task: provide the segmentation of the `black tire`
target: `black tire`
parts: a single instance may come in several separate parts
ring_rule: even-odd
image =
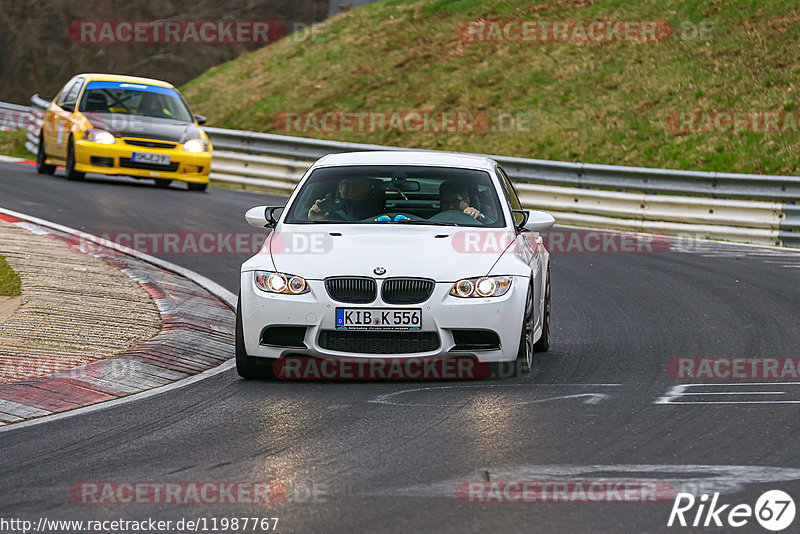
[[[85,173],[76,171],[74,167],[75,165],[75,158],[74,141],[72,137],[70,137],[68,144],[66,165],[65,170],[66,179],[73,181],[81,181],[85,179]]]
[[[513,375],[517,377],[526,376],[530,374],[534,351],[533,336],[533,331],[534,307],[532,285],[529,284],[521,334],[520,343],[514,369]]]
[[[45,163],[47,157],[45,151],[43,138],[40,133],[39,142],[37,152],[36,165],[36,169],[39,174],[47,174],[51,175],[55,173],[56,167],[55,165],[49,165]]]
[[[188,191],[205,192],[208,186],[208,183],[197,183],[187,182]]]
[[[545,291],[544,314],[542,328],[542,334],[539,340],[534,344],[533,349],[534,353],[540,353],[547,352],[550,347],[549,339],[550,329],[550,278],[549,267],[548,267],[546,288]]]
[[[254,358],[247,355],[244,342],[241,309],[241,300],[239,296],[237,303],[235,334],[235,359],[237,372],[242,379],[251,379],[274,378],[273,365],[274,362],[270,359]]]
[[[154,178],[155,186],[158,188],[169,188],[172,181],[173,180],[167,179],[156,178],[155,180]]]

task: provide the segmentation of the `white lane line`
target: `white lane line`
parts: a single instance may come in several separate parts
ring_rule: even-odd
[[[366,493],[370,495],[389,495],[407,497],[444,497],[457,498],[457,487],[464,482],[485,480],[484,474],[488,473],[493,481],[609,481],[629,481],[633,478],[670,483],[675,493],[685,492],[697,495],[717,492],[727,494],[740,492],[749,484],[770,484],[800,480],[800,469],[785,467],[742,465],[650,464],[619,464],[597,465],[551,464],[547,465],[525,465],[492,467],[488,466],[459,478],[451,478],[428,484],[421,484]]]
[[[784,247],[777,245],[770,245],[743,243],[736,243],[707,239],[697,239],[695,242],[684,245],[678,244],[674,245],[670,244],[670,252],[689,254],[695,254],[708,257],[739,257],[743,256],[752,257],[756,257],[760,255],[781,256],[800,256],[797,248],[791,247]]]
[[[466,403],[450,404],[438,402],[424,403],[402,402],[392,398],[406,394],[438,390],[474,388],[502,388],[525,387],[531,388],[548,387],[616,387],[622,384],[543,384],[531,383],[529,384],[488,384],[468,385],[434,386],[414,388],[407,389],[377,396],[367,401],[369,403],[414,407],[438,407],[449,406],[453,407],[464,406]],[[584,404],[596,404],[610,397],[604,393],[579,393],[575,394],[562,395],[514,402],[502,401],[507,405],[519,405],[532,404],[559,400],[588,397]]]
[[[195,272],[172,263],[78,230],[63,225],[4,208],[0,207],[1,213],[56,230],[100,245],[128,255],[178,274],[194,282],[225,302],[231,309],[235,310],[237,298],[234,294],[215,282]],[[234,367],[235,361],[231,359],[216,367],[193,376],[139,393],[56,414],[36,418],[0,427],[0,433],[28,427],[108,408],[131,402],[135,402],[190,385],[228,370]]]
[[[784,391],[751,391],[749,392],[708,392],[688,393],[683,393],[682,396],[695,395],[699,396],[714,395],[765,395],[769,394],[780,395],[784,395],[788,393]]]
[[[710,398],[706,400],[682,400],[686,397],[729,396],[734,397],[738,395],[774,395],[781,396],[790,395],[790,391],[775,391],[775,386],[800,386],[800,382],[744,382],[742,383],[705,383],[683,384],[672,386],[663,396],[656,399],[652,404],[665,405],[679,405],[688,404],[701,405],[734,404],[800,404],[800,400],[794,399],[740,400],[716,400],[716,398]],[[745,387],[761,387],[770,388],[770,390],[751,390],[741,391],[736,388]],[[731,388],[731,391],[716,391],[721,388]],[[697,391],[697,388],[705,388],[710,391]],[[800,394],[795,390],[794,394]],[[690,388],[694,388],[693,392]]]
[[[13,163],[17,163],[26,161],[30,161],[23,158],[22,158],[0,155],[0,162]]]
[[[232,358],[221,365],[198,374],[163,386],[150,389],[136,394],[83,407],[55,414],[32,419],[0,427],[0,433],[64,419],[97,411],[132,402],[139,401],[178,389],[195,383],[229,370],[235,366],[235,362]]]
[[[659,403],[661,404],[684,405],[730,405],[753,404],[800,404],[800,400],[768,400],[764,401],[673,401],[666,403]]]

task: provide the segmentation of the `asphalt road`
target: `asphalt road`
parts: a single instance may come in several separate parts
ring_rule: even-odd
[[[550,353],[538,355],[530,378],[463,382],[367,382],[353,383],[243,382],[231,371],[149,399],[33,427],[0,433],[0,518],[108,520],[205,518],[210,532],[211,518],[278,517],[277,532],[674,532],[698,530],[667,525],[673,502],[474,503],[459,499],[458,484],[469,481],[661,481],[676,491],[720,492],[719,503],[753,505],[763,492],[779,488],[800,500],[800,381],[752,387],[728,379],[676,393],[675,386],[709,380],[679,381],[667,375],[667,362],[676,357],[797,357],[800,344],[797,316],[800,258],[759,249],[711,245],[700,250],[647,253],[559,253],[552,258],[553,340]],[[38,176],[30,165],[0,164],[0,206],[93,232],[251,232],[242,219],[246,208],[271,201],[263,195],[212,189],[206,194],[160,190],[148,184],[114,179],[72,183],[60,176]],[[280,482],[286,489],[287,500],[274,505],[83,504],[68,492],[75,484],[105,482]],[[248,254],[155,254],[203,274],[235,292],[238,266]],[[765,532],[752,517],[744,528],[717,527],[710,531]],[[685,518],[693,522],[697,506]],[[798,518],[788,531],[797,532]]]

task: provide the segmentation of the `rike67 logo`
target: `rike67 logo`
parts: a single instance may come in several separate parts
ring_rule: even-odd
[[[696,527],[721,527],[726,526],[738,528],[752,523],[753,517],[764,528],[771,531],[783,531],[793,523],[796,512],[795,504],[791,496],[780,490],[771,490],[762,494],[757,500],[754,507],[745,503],[733,504],[720,502],[720,493],[714,493],[710,500],[708,494],[702,494],[698,499],[692,493],[677,493],[668,521],[667,526]]]

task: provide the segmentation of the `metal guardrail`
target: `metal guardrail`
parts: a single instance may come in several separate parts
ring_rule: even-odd
[[[23,106],[4,102],[0,102],[0,110],[4,111],[17,112],[21,113],[26,112],[30,112],[30,107]]]
[[[23,128],[27,130],[27,140],[25,144],[26,149],[35,153],[38,143],[35,133],[40,127],[43,110],[35,106],[28,107],[4,102],[0,102],[0,131],[17,130]]]
[[[690,171],[539,160],[489,155],[504,167],[507,173],[517,181],[585,188],[619,189],[647,193],[664,193],[717,198],[734,198],[768,200],[784,200],[788,198],[800,199],[800,177]],[[205,127],[215,147],[231,151],[315,160],[329,153],[369,150],[410,150],[405,148],[294,137],[245,131]]]
[[[800,247],[800,205],[794,205],[800,197],[800,177],[689,171],[565,162],[489,155],[500,163],[515,182],[525,206],[547,210],[555,215],[560,224],[652,232],[764,244],[780,244]],[[214,147],[210,179],[231,186],[285,193],[290,192],[312,161],[330,153],[370,150],[411,150],[406,148],[313,139],[220,128],[204,127]],[[34,94],[31,109],[40,114],[50,103]],[[29,132],[27,148],[35,153],[37,136]]]

